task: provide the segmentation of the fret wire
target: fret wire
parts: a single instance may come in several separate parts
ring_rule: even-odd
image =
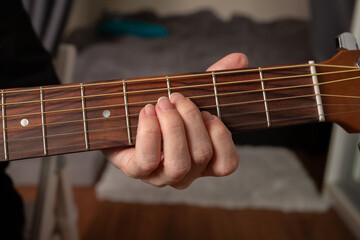
[[[299,85],[288,87],[283,87],[267,89],[265,90],[268,91],[277,90],[291,88],[297,88],[304,87],[313,86],[313,84],[308,84],[306,85]],[[359,96],[355,96],[337,95],[322,94],[319,96],[339,97],[360,98]],[[236,92],[226,93],[222,93],[218,95],[223,95],[238,94],[254,92],[259,90],[252,90],[248,91]],[[349,78],[346,78],[330,81],[324,84],[330,84],[336,82],[348,80],[352,80],[359,77],[353,77]],[[44,112],[44,114],[49,114],[53,113],[69,111],[80,110],[81,109],[65,109],[67,110],[62,110],[54,111]],[[33,115],[39,113],[30,113],[26,114],[20,114],[16,115],[2,116],[2,119],[5,119],[6,117],[23,116]],[[107,107],[124,106],[120,104],[121,105],[114,105],[98,106],[90,108],[85,108],[87,109],[91,109]],[[128,103],[127,105],[147,103],[153,103],[157,101],[155,100],[153,101],[148,101],[133,103]],[[197,96],[191,97],[190,99],[206,97],[214,96],[211,93],[211,95],[207,95]],[[3,108],[7,104],[2,104]],[[322,83],[317,84],[322,86]],[[3,91],[2,89],[2,93],[5,94]],[[48,125],[50,124],[45,124]]]
[[[273,112],[289,110],[297,110],[305,108],[309,108],[316,107],[318,106],[315,104],[310,104],[312,105],[307,105],[291,107],[285,107],[273,109],[270,112],[270,113]],[[264,111],[260,110],[262,111],[252,111],[237,113],[226,114],[224,117],[239,116],[253,114],[263,113]],[[360,107],[360,103],[358,106]]]
[[[292,99],[308,97],[315,97],[315,95],[313,94],[307,94],[309,95],[304,95],[287,97],[270,99],[267,99],[267,101],[278,101]],[[252,100],[254,101],[249,101],[241,102],[226,104],[222,104],[219,106],[230,106],[247,104],[263,102],[263,100]],[[59,122],[43,124],[46,125],[54,125],[79,122],[84,120],[76,120],[74,121]],[[323,96],[328,97],[326,96],[335,97],[350,97],[360,99],[360,96],[346,96],[338,95],[322,94],[319,96]],[[210,105],[206,106],[198,107],[201,109],[211,108],[215,108],[217,106],[215,105]],[[86,119],[86,121],[96,120],[100,120],[104,118],[95,118],[93,119]],[[15,127],[11,128],[6,129],[10,130],[22,128],[23,127]],[[138,116],[138,114],[128,114],[127,116],[134,116]],[[152,101],[147,101],[150,103],[156,103],[156,100]],[[42,125],[33,125],[33,127],[40,126]],[[123,115],[120,117],[127,117],[125,116],[127,115]],[[209,97],[214,95],[209,95],[211,96],[206,96]],[[110,117],[108,118],[112,118],[114,117]],[[128,105],[130,104],[125,104]]]
[[[73,147],[78,146],[83,146],[83,144],[72,144],[70,145],[60,146],[48,148],[50,150],[65,148]],[[13,154],[26,153],[31,151],[12,151]],[[108,143],[110,141],[96,141],[92,142],[92,144],[104,143]],[[119,141],[127,141],[127,139],[119,139]],[[137,138],[135,137],[131,139],[135,140]],[[70,153],[68,152],[64,152],[64,154],[66,153]],[[105,149],[104,147],[103,149]],[[55,155],[57,155],[56,153]]]
[[[239,69],[237,70],[224,70],[216,72],[217,76],[223,74],[223,75],[236,73],[247,73],[256,72],[258,69]],[[271,70],[290,69],[295,68],[308,67],[310,64],[298,64],[296,65],[292,65],[272,67],[267,67],[263,68],[264,71]],[[204,76],[210,76],[212,73],[201,73],[199,74],[188,74],[171,76],[172,79],[183,78],[197,77]],[[356,71],[359,71],[358,67],[350,66],[337,65],[323,64],[315,64],[315,66],[327,67],[340,68],[352,69]],[[143,82],[159,80],[163,79],[163,77],[153,77],[151,78],[133,79],[127,80],[128,83],[137,82]],[[87,83],[87,86],[94,86],[114,84],[122,83],[122,80],[116,81],[106,82]],[[76,85],[61,85],[57,86],[48,86],[43,90],[63,89],[76,87]],[[19,89],[17,90],[7,90],[6,93],[19,93],[24,92],[35,91],[35,89]]]
[[[214,72],[212,72],[212,78],[214,90],[215,101],[217,113],[218,118],[222,119],[221,118],[221,114],[220,109],[218,96],[218,92],[216,82],[216,74],[215,76]]]
[[[220,104],[220,107],[225,107],[242,105],[246,104],[259,103],[263,103],[263,100],[251,100],[253,101],[238,102],[234,103]],[[300,98],[310,97],[314,97],[316,95],[312,94],[306,94],[308,95],[295,96],[269,99],[266,101],[277,101],[293,99]],[[44,125],[55,125],[71,123],[81,122],[84,120],[76,120],[72,121],[68,121],[60,122],[48,123]],[[203,106],[199,107],[200,111],[201,109],[216,108],[216,105],[206,105],[208,106]],[[124,117],[128,119],[128,117],[133,116],[139,116],[139,114],[124,114],[126,115],[116,116],[117,117]],[[86,119],[86,121],[99,120],[103,120],[103,118],[95,118],[91,119]],[[13,127],[11,128],[6,129],[9,130],[18,129],[22,127]],[[111,116],[106,119],[115,118],[115,116]],[[31,127],[36,127],[41,125],[34,125]],[[127,106],[128,104],[124,105]],[[125,110],[126,112],[126,107]]]
[[[267,122],[267,127],[270,127],[271,126],[269,110],[265,88],[265,84],[263,80],[263,73],[261,67],[259,67],[259,75],[261,80],[261,84],[263,96],[264,102],[265,111]]]
[[[308,67],[308,64],[298,64],[296,65],[283,66],[273,67],[269,67],[263,69],[265,70],[276,70],[289,68],[293,68]],[[254,69],[240,69],[236,70],[225,70],[217,72],[217,74],[226,74],[241,73],[254,72]],[[204,72],[206,73],[188,74],[171,76],[172,79],[183,78],[197,77],[204,76],[208,76],[212,73],[208,73]],[[138,79],[134,79],[126,80],[127,83],[140,82],[154,81],[163,79],[162,75],[161,77],[149,77]],[[124,81],[122,80],[114,80],[116,81],[106,82],[102,82],[88,83],[85,85],[90,86],[94,86],[105,85],[122,83]],[[77,86],[75,85],[65,86],[59,85],[61,86],[49,86],[43,89],[46,90],[52,90],[68,88],[73,88]],[[34,89],[21,89],[17,90],[9,90],[5,92],[7,93],[18,93],[23,92],[34,91]],[[330,65],[331,66],[340,68],[341,67]],[[348,66],[344,66],[344,68],[348,67],[349,68]]]
[[[41,106],[40,104],[41,110],[41,116],[42,134],[43,148],[44,156],[48,155],[47,150],[47,144],[46,137],[45,124],[44,107],[44,101],[43,103],[44,98],[43,93],[43,87],[40,87],[40,100]]]
[[[307,116],[297,117],[282,119],[276,119],[272,121],[277,123],[286,122],[293,120],[302,119],[308,119],[306,118],[313,119],[315,117],[317,117],[317,115],[311,115]],[[229,128],[234,127],[238,127],[254,125],[262,124],[266,124],[266,122],[264,121],[260,121],[258,122],[254,122],[242,124],[236,124],[228,125],[227,127]]]
[[[131,146],[132,143],[131,138],[130,123],[129,116],[128,103],[127,92],[126,83],[126,79],[123,79],[123,85],[124,101],[124,105],[126,117],[127,132],[128,138],[128,142]]]
[[[304,74],[288,76],[277,77],[265,78],[262,81],[269,81],[276,80],[291,79],[295,78],[312,77],[313,74],[309,73],[311,74]],[[240,83],[247,83],[260,82],[261,80],[261,79],[252,79],[250,80],[242,80],[226,82],[219,82],[215,85],[228,85]],[[176,87],[172,87],[171,90],[183,89],[187,89],[212,86],[212,84],[196,84],[194,85],[182,86]],[[128,94],[134,94],[147,92],[166,91],[167,91],[167,88],[158,88],[156,89],[151,89],[141,90],[131,91],[125,92]],[[360,71],[358,68],[354,70],[339,71],[333,72],[317,73],[317,76],[322,75],[338,74],[346,72],[356,72]],[[109,96],[117,94],[123,94],[121,93],[112,93],[110,94],[105,94],[91,95],[87,97],[90,97]],[[215,72],[214,72],[215,75],[221,75]],[[319,85],[323,84],[325,83],[321,83]],[[360,77],[355,77],[358,78]]]
[[[166,75],[166,80],[168,93],[168,97],[170,100],[171,92],[171,86],[170,79],[168,75]]]
[[[341,114],[345,114],[349,113],[360,112],[360,110],[355,110],[353,111],[342,111],[331,113],[329,113],[325,114],[325,116]],[[78,146],[83,146],[80,144],[71,144],[73,145],[64,146],[49,148],[49,150],[56,149],[71,147]],[[286,119],[280,119],[275,122],[286,122],[292,119],[299,119],[297,118],[290,118]],[[25,153],[30,151],[15,151],[13,152],[14,154],[19,153]],[[19,140],[17,141],[25,140],[23,139],[13,139],[11,140],[6,140],[9,142]],[[306,116],[302,118],[309,118],[316,117],[318,116],[317,114],[312,116]],[[98,143],[105,143],[110,141],[97,141],[93,143],[95,144]],[[96,131],[108,131],[108,129],[97,129],[99,130],[94,130]],[[228,125],[228,127],[237,127],[240,125]],[[266,122],[262,121],[264,122],[251,123],[254,124],[263,124]],[[135,140],[131,142],[135,142],[136,138],[137,137],[133,137],[132,140]],[[119,139],[119,141],[126,141],[126,139]],[[136,128],[138,126],[131,126]],[[88,132],[92,132],[93,130],[92,130]],[[325,104],[328,105],[332,105],[330,104]],[[246,125],[242,125],[240,126],[244,126]],[[118,128],[122,128],[124,127],[120,127]],[[72,134],[74,133],[70,133],[68,134]],[[247,124],[250,125],[252,124]]]
[[[311,118],[318,117],[318,114],[314,115],[312,115],[297,117],[282,119],[273,120],[273,122],[285,122],[291,120],[301,119],[306,118]],[[330,113],[326,113],[325,116],[335,115],[342,114],[355,113],[359,113],[360,111],[360,110],[353,110],[351,111],[342,111]],[[247,125],[258,124],[265,123],[264,121],[260,122],[253,123],[245,124]],[[234,125],[227,125],[227,127],[240,126],[236,124]],[[332,104],[325,104],[328,105],[334,105]],[[316,106],[318,105],[313,105]],[[243,125],[245,125],[244,123]]]
[[[224,75],[236,73],[250,73],[255,72],[257,71],[256,67],[255,69],[246,69],[228,70],[224,70],[216,72],[217,75],[222,74]],[[264,71],[273,70],[289,69],[294,68],[308,67],[310,65],[308,64],[295,64],[297,65],[269,67],[264,67],[263,69]],[[171,79],[186,78],[197,77],[206,76],[210,76],[211,74],[212,73],[208,73],[204,72],[206,73],[187,74],[181,75],[170,76]],[[135,79],[131,79],[126,81],[127,83],[140,82],[152,81],[161,80],[165,77],[162,76],[160,77],[155,77]],[[349,66],[338,66],[322,64],[318,64],[317,66],[324,66],[338,68],[347,68],[352,69],[355,71],[360,71],[357,67]],[[92,86],[103,85],[121,83],[121,81],[116,81],[112,82],[106,82],[90,83],[87,85]]]
[[[324,111],[322,105],[322,100],[320,94],[320,89],[318,83],[318,79],[316,75],[317,72],[315,67],[312,65],[316,62],[312,61],[309,61],[310,66],[310,70],[313,75],[312,77],[312,81],[314,85],[314,90],[316,102],[318,106],[317,109],[318,109],[319,121],[320,122],[326,121],[325,120]]]
[[[4,106],[5,100],[5,95],[4,90],[1,90],[1,94],[2,110],[2,116],[3,134],[3,138],[4,144],[3,142],[4,148],[4,158],[7,162],[9,160],[8,157],[8,151],[7,140],[6,123],[5,118],[4,116],[6,115],[5,110],[5,104]]]
[[[297,75],[278,77],[268,78],[264,78],[263,81],[267,81],[287,79],[296,78],[308,77],[312,77],[314,75],[312,74],[303,74],[301,75]],[[217,83],[217,85],[229,85],[239,83],[258,82],[262,80],[260,79],[253,79],[251,80],[244,80],[225,82],[221,83]],[[178,89],[196,88],[201,87],[207,87],[213,85],[211,84],[196,84],[198,85],[193,85],[177,87],[172,87],[171,90]],[[127,94],[142,93],[146,92],[161,91],[167,91],[167,88],[159,88],[155,89],[152,89],[142,90],[127,92]],[[349,70],[330,72],[321,73],[317,73],[316,76],[335,74],[360,71],[359,69],[354,69],[356,70]],[[91,95],[85,96],[85,98],[96,97],[106,96],[110,96],[120,94],[125,94],[122,92],[116,92],[118,93],[103,94]],[[45,102],[50,101],[55,101],[66,100],[77,99],[80,97],[66,97],[68,98],[64,98],[50,99],[44,100]],[[7,103],[7,105],[12,105],[30,103],[39,102],[35,100],[33,101],[17,102],[11,103]],[[318,85],[321,85],[328,84],[328,82],[324,82],[322,83],[318,83]],[[360,78],[358,77],[352,77],[348,80],[352,80]],[[218,73],[220,72],[215,72],[216,75],[222,75]],[[6,91],[6,93],[12,92],[10,91]],[[264,70],[266,68],[262,68],[264,72]],[[87,87],[90,84],[86,84]],[[45,89],[43,90],[47,89],[49,88],[43,88]],[[163,78],[158,78],[161,79],[165,79]],[[331,82],[334,83],[334,81]]]
[[[298,88],[307,87],[314,87],[314,85],[312,84],[305,84],[303,85],[296,85],[288,87],[281,87],[271,88],[265,89],[266,92],[269,91]],[[228,95],[239,94],[254,93],[259,92],[264,90],[249,90],[247,91],[223,93],[217,95],[223,96]],[[106,107],[112,107],[125,106],[122,104],[115,104],[113,105],[106,105],[91,107],[87,107],[86,110],[92,109],[96,109]],[[47,114],[64,112],[69,111],[74,111],[81,110],[81,108],[76,108],[72,109],[69,109],[52,111],[44,112]],[[330,81],[325,83],[325,84],[329,84],[341,81],[348,80],[353,80],[359,78],[357,77],[350,77],[352,78],[347,78]],[[140,102],[128,103],[128,105],[133,105],[144,104],[153,103],[157,101],[155,100],[151,101],[144,101]],[[209,94],[207,95],[203,95],[188,97],[191,99],[208,97],[212,97],[215,95],[213,94]],[[28,114],[23,114],[4,116],[7,117],[13,117],[22,116],[35,115],[39,113],[26,113]],[[323,83],[319,83],[318,85],[324,85]],[[118,94],[123,94],[122,92]]]
[[[273,122],[278,122],[276,123],[282,122],[286,122],[290,120],[302,119],[318,117],[317,113],[316,115],[311,115],[299,117],[294,117],[290,118],[273,120]],[[262,124],[267,123],[264,121],[258,121],[260,122],[255,122],[243,124],[238,124],[228,125],[226,126],[230,128],[232,127],[236,127],[249,125]],[[331,115],[344,114],[351,113],[360,112],[360,110],[355,110],[351,111],[342,111],[331,113],[324,114],[327,116]],[[88,130],[88,132],[104,132],[106,131],[126,128],[124,127],[115,127],[117,128],[100,129],[92,130]],[[49,137],[72,135],[73,134],[82,134],[82,130],[81,132],[76,132],[59,134],[49,135]],[[15,139],[7,140],[7,142],[21,141],[24,140],[32,139],[41,138],[41,136],[35,137],[37,136],[33,137],[19,139]],[[119,141],[127,141],[127,137],[126,139],[119,139]],[[75,146],[77,145],[69,145],[64,147],[70,147]],[[56,149],[56,147],[54,148],[48,148],[49,150],[52,149]],[[136,126],[132,126],[130,127],[137,128],[137,126]],[[100,142],[108,142],[106,141],[97,141]],[[235,114],[231,114],[228,116],[232,116]],[[229,115],[225,115],[222,117],[226,117]],[[132,137],[132,139],[136,139],[136,137]],[[64,146],[60,147],[58,148],[63,148]],[[15,153],[20,153],[18,152],[12,152]],[[239,115],[243,113],[238,113]]]
[[[87,124],[86,117],[85,106],[84,91],[84,87],[83,83],[80,83],[81,96],[82,112],[83,122],[84,134],[85,146],[86,150],[89,150],[89,141],[87,129]]]
[[[271,99],[267,99],[267,101],[277,101],[293,99],[299,98],[312,97],[316,95],[312,94],[307,94],[305,95],[295,96],[287,97],[275,98]],[[249,101],[233,103],[221,104],[220,106],[224,107],[225,106],[230,106],[241,105],[255,103],[261,103],[264,101],[262,100],[251,100],[253,101]],[[199,108],[205,108],[216,107],[216,105],[208,105],[210,106],[205,106]]]
[[[117,127],[101,129],[87,130],[88,133],[101,132],[117,130],[127,128],[122,126],[121,127]],[[49,137],[59,137],[78,134],[83,134],[83,131],[77,131],[75,132],[70,132],[53,134],[48,136]],[[29,137],[16,139],[7,140],[7,142],[13,142],[26,140],[37,139],[41,138],[41,136],[31,136],[33,137]],[[128,142],[128,138],[126,138],[126,142]],[[134,128],[138,127],[136,126],[132,127]]]
[[[128,128],[126,127],[120,126],[122,127],[117,127],[102,129],[88,130],[89,134],[91,132],[97,132],[113,130],[120,129]],[[50,137],[58,137],[65,136],[71,134],[81,134],[84,132],[82,131],[77,131],[79,132],[63,133],[54,134],[47,136]],[[242,115],[258,113],[260,113],[260,111],[252,111],[254,112],[250,112],[244,113],[245,112],[230,114],[226,114],[225,117],[235,116]],[[34,139],[38,139],[40,137],[36,136],[32,136],[34,137],[31,137],[16,139],[7,140],[7,142],[14,142],[18,141]],[[281,108],[273,110],[274,111],[281,111],[291,109],[296,109],[300,107],[293,107],[291,108]],[[123,114],[122,116],[117,116],[112,118],[126,117]],[[313,107],[317,105],[315,105],[310,105],[306,107]],[[133,128],[137,128],[137,126],[130,126]],[[89,119],[87,120],[91,120],[93,119]],[[100,120],[100,119],[101,118],[97,119]]]

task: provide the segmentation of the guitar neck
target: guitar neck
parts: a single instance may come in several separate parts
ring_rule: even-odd
[[[316,69],[311,63],[302,65],[282,66],[180,75],[160,76],[155,77],[106,81],[91,83],[39,87],[35,88],[3,90],[1,95],[2,103],[2,129],[0,133],[0,160],[10,160],[108,148],[118,146],[124,147],[134,145],[136,138],[138,115],[142,107],[149,103],[155,104],[157,99],[162,96],[167,96],[174,92],[179,92],[193,100],[200,110],[207,111],[220,117],[232,132],[237,132],[289,125],[323,121],[324,116],[319,106],[319,100],[316,96],[319,86],[314,84],[313,74]]]

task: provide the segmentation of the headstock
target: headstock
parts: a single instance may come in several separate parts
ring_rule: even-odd
[[[338,37],[337,42],[339,52],[332,58],[327,61],[320,63],[316,66],[320,90],[326,121],[335,122],[342,126],[346,130],[351,133],[356,132],[360,132],[360,70],[359,66],[360,60],[360,51],[354,37],[349,33],[344,33]]]

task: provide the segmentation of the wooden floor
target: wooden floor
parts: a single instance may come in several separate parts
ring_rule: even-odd
[[[201,208],[181,205],[177,206],[148,205],[115,203],[107,201],[100,201],[96,199],[94,188],[75,188],[74,192],[75,200],[78,206],[79,218],[79,231],[82,239],[87,240],[137,239],[156,240],[171,240],[204,239],[209,240],[246,239],[274,239],[278,240],[285,239],[300,240],[304,239],[309,240],[313,239],[338,240],[355,239],[334,211],[330,210],[324,213],[285,213],[277,211],[255,210],[243,210],[231,211],[212,208]],[[35,199],[36,189],[32,187],[17,187],[24,199]]]

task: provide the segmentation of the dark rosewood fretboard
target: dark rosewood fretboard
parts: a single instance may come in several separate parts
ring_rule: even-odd
[[[162,96],[167,96],[174,92],[179,92],[192,99],[200,109],[219,116],[231,131],[242,131],[289,125],[323,121],[325,116],[321,102],[320,91],[324,88],[317,83],[318,64],[308,64],[270,67],[184,75],[174,75],[155,77],[106,81],[91,83],[50,86],[22,89],[10,89],[1,91],[2,110],[1,108],[2,119],[0,135],[0,160],[10,160],[106,148],[118,146],[128,146],[135,144],[139,110],[149,103],[155,104],[157,99]],[[337,69],[328,68],[328,73]]]

